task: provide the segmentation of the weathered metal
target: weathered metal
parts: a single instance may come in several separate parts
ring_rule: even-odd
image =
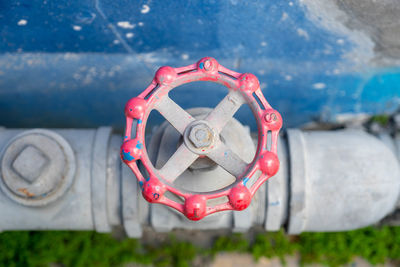
[[[398,216],[400,209],[400,172],[399,168],[400,136],[377,138],[361,130],[322,131],[314,132],[291,130],[278,143],[280,166],[278,173],[259,188],[248,208],[242,211],[228,211],[216,213],[196,222],[188,220],[185,216],[164,205],[151,205],[141,197],[141,189],[129,167],[122,163],[119,156],[122,136],[112,135],[110,128],[93,129],[63,129],[45,130],[46,136],[56,135],[62,138],[73,151],[76,167],[70,186],[55,200],[35,206],[16,200],[8,188],[0,187],[0,231],[13,230],[93,230],[109,233],[114,227],[123,227],[129,237],[139,237],[142,233],[142,227],[151,227],[156,231],[170,231],[174,229],[230,229],[244,233],[254,226],[263,226],[268,231],[276,231],[283,227],[293,234],[308,231],[345,231],[381,222],[399,226]],[[178,187],[190,190],[210,191],[228,184],[236,179],[219,166],[208,166],[202,163],[204,168],[189,169],[173,183]],[[165,163],[182,141],[181,136],[167,121],[153,133],[148,144],[148,155],[157,168]],[[250,139],[249,131],[235,119],[231,119],[221,133],[227,145],[245,160],[251,160],[255,153],[254,141]],[[13,160],[20,160],[18,154],[5,155],[15,139],[37,131],[18,129],[0,129],[0,147],[2,160],[10,155]],[[45,155],[53,150],[46,145],[46,141],[42,144],[33,144]],[[187,110],[195,118],[204,119],[204,111],[200,113],[196,110]],[[37,171],[34,167],[32,173],[24,172],[26,176],[34,177]],[[5,176],[1,166],[0,179],[11,179]],[[43,162],[41,156],[34,156],[33,161]],[[46,180],[45,188],[53,184],[52,180]],[[15,181],[27,181],[23,178],[14,177]],[[40,154],[27,151],[27,156]],[[225,199],[215,199],[214,203],[219,203]],[[15,168],[22,168],[17,161]],[[36,200],[25,199],[32,202]]]
[[[74,179],[76,166],[75,161],[75,156],[68,142],[61,136],[51,131],[37,129],[24,132],[12,138],[4,148],[1,157],[0,187],[10,198],[19,203],[28,206],[43,206],[55,201],[62,196],[68,190]]]

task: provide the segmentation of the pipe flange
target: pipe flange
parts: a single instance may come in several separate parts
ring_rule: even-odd
[[[26,206],[43,206],[55,201],[63,195],[71,185],[74,179],[76,167],[75,157],[72,149],[67,141],[57,133],[47,130],[36,129],[24,132],[16,136],[9,141],[1,153],[0,187],[7,196],[16,202]]]

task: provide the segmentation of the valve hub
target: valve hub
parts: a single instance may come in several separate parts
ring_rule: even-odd
[[[190,124],[189,124],[184,133],[184,142],[188,149],[199,155],[207,154],[210,149],[214,148],[215,132],[212,128],[206,121],[202,120],[197,120]]]

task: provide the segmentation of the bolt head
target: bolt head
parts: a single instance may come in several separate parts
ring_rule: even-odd
[[[195,125],[190,129],[189,138],[189,139],[193,144],[196,148],[202,148],[210,146],[213,140],[213,133],[212,129],[205,124],[197,124],[199,125]]]
[[[50,160],[38,149],[32,145],[28,145],[18,154],[17,158],[13,161],[12,167],[20,176],[22,178],[30,184],[32,184],[41,174]]]

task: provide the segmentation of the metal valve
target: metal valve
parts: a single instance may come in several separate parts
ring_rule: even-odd
[[[277,142],[279,131],[282,125],[282,119],[279,113],[271,107],[264,97],[260,88],[258,79],[253,74],[247,73],[242,74],[229,70],[218,63],[214,58],[206,57],[194,64],[184,67],[174,68],[167,66],[162,67],[157,71],[151,84],[137,97],[130,99],[125,106],[126,123],[125,138],[120,151],[123,162],[128,165],[137,178],[141,187],[143,197],[149,202],[163,204],[173,208],[182,213],[191,220],[199,220],[210,214],[225,210],[243,210],[249,206],[252,198],[257,190],[267,179],[276,174],[279,168],[279,161],[277,155]],[[196,81],[209,81],[221,84],[228,88],[229,92],[221,102],[203,119],[197,120],[168,97],[168,92],[179,85]],[[256,118],[258,129],[258,141],[257,150],[253,160],[248,164],[229,148],[220,138],[220,132],[242,104],[248,104]],[[147,154],[145,143],[145,133],[146,123],[150,113],[155,108],[183,137],[183,142],[169,160],[159,170],[154,167]],[[237,178],[234,183],[215,191],[200,193],[180,189],[174,186],[174,182],[198,157],[207,157]],[[223,198],[227,198],[226,202],[213,206],[208,205],[208,200]],[[149,175],[143,175],[136,164],[139,159]],[[170,198],[168,192],[179,197],[182,201]]]

